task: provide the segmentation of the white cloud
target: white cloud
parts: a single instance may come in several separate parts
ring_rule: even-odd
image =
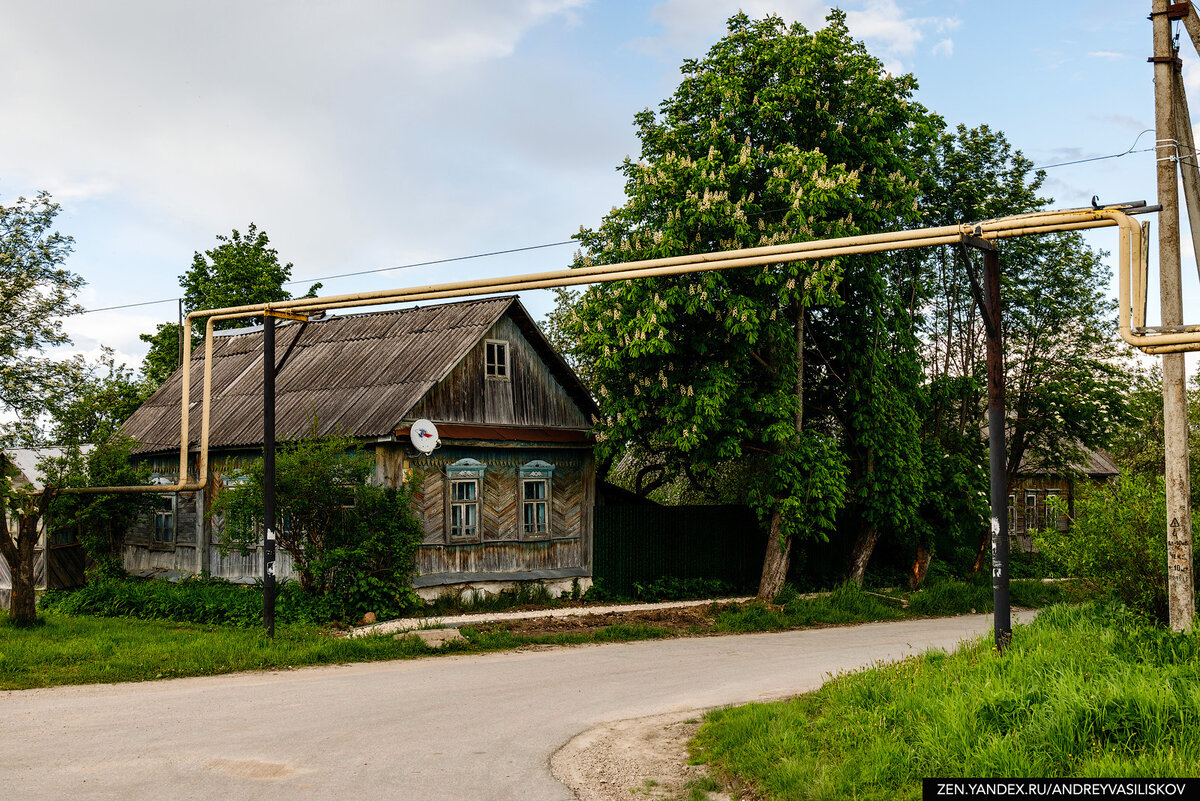
[[[932,48],[931,53],[934,55],[940,55],[949,58],[953,56],[954,50],[954,41],[948,38],[940,41]]]
[[[651,18],[661,26],[662,34],[656,37],[639,39],[635,44],[641,50],[671,57],[681,54],[696,55],[724,34],[724,22],[739,10],[754,18],[774,14],[789,22],[797,21],[811,29],[821,27],[830,9],[830,4],[817,0],[666,0],[653,8]],[[926,30],[940,33],[957,28],[961,22],[955,17],[917,17],[907,15],[894,0],[859,0],[839,5],[846,10],[848,27],[853,35],[866,41],[880,56],[888,70],[896,74],[904,69],[897,57],[913,55],[917,43],[924,39]]]
[[[1109,60],[1120,60],[1124,58],[1125,54],[1115,51],[1094,51],[1088,53],[1088,56],[1092,58],[1099,58]]]

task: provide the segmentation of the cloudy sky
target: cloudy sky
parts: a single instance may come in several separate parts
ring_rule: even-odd
[[[702,56],[739,7],[754,16],[772,13],[818,27],[830,7],[810,0],[442,0],[167,2],[159,0],[0,0],[0,204],[45,188],[63,205],[58,227],[77,241],[69,266],[89,282],[79,298],[88,309],[174,298],[194,252],[215,246],[217,235],[255,222],[300,280],[559,242],[622,201],[617,164],[638,151],[631,118],[674,90],[683,58]],[[1041,166],[1150,147],[1153,118],[1149,0],[1010,0],[1004,4],[963,0],[846,0],[851,30],[894,71],[914,72],[920,83],[919,100],[954,124],[992,124]],[[1134,152],[1121,158],[1050,169],[1047,188],[1060,206],[1155,197],[1153,152]],[[325,281],[324,294],[559,268],[568,264],[573,246],[556,246],[511,255]],[[136,336],[175,316],[172,302],[89,314],[69,321],[78,349],[93,354],[102,342],[136,365],[145,349]],[[1196,54],[1184,44],[1189,89],[1200,90]],[[524,299],[537,316],[549,309],[550,297],[533,293]],[[1116,236],[1100,233],[1094,243],[1112,249]],[[1197,284],[1190,258],[1184,280]]]

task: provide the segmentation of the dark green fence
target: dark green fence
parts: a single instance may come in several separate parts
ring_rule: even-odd
[[[744,506],[594,506],[594,576],[606,591],[633,597],[635,583],[645,584],[662,577],[719,579],[740,590],[755,590],[761,575],[766,539],[752,510]]]

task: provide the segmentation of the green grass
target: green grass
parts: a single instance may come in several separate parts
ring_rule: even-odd
[[[763,799],[920,799],[922,777],[1152,777],[1200,775],[1200,633],[1175,634],[1147,626],[1122,607],[1089,604],[1081,607],[1055,606],[1043,611],[1034,623],[1016,628],[1012,646],[1000,657],[987,637],[951,655],[936,650],[894,665],[835,678],[818,691],[786,702],[753,705],[710,713],[693,744],[695,758],[708,763],[719,775],[734,777]]]
[[[432,649],[413,636],[394,639],[389,635],[352,638],[335,636],[314,627],[293,626],[279,629],[273,642],[259,631],[236,627],[118,618],[77,617],[50,613],[42,615],[43,625],[21,628],[0,621],[0,691],[75,684],[126,682],[307,666],[410,658],[443,653],[467,653],[510,649],[532,644],[574,644],[638,640],[669,636],[671,632],[648,626],[611,626],[594,633],[545,636],[520,636],[505,632],[481,633],[468,626],[461,630],[467,640]]]
[[[298,602],[280,609],[292,609],[294,618],[279,614],[277,638],[269,642],[258,627],[262,597],[250,589],[203,581],[173,585],[163,582],[111,582],[74,593],[59,593],[43,606],[43,625],[21,629],[0,621],[0,689],[18,689],[69,684],[102,683],[416,657],[447,652],[478,652],[511,649],[533,644],[565,645],[629,641],[675,636],[671,630],[648,625],[615,625],[592,632],[534,636],[468,626],[461,629],[467,641],[431,649],[411,637],[395,640],[388,636],[345,639],[309,623],[287,621],[304,616],[306,607]],[[901,609],[898,604],[846,584],[826,596],[804,599],[793,590],[780,597],[787,603],[768,606],[761,603],[713,605],[713,626],[686,631],[691,634],[753,632],[909,618],[919,614],[954,614],[981,592],[974,586],[946,584],[930,590],[920,612]],[[1019,604],[1022,591],[1039,601],[1052,600],[1063,593],[1062,586],[1013,581],[1013,602]],[[498,602],[501,608],[536,602],[538,596],[514,593]],[[180,621],[156,619],[170,614],[184,619]]]
[[[780,600],[788,599],[780,608],[770,607],[760,602],[753,602],[740,606],[731,604],[718,610],[712,631],[726,633],[766,631],[819,625],[859,623],[863,622],[900,619],[909,616],[897,605],[865,592],[854,583],[845,583],[827,595],[814,598],[800,598],[794,592],[781,594]]]

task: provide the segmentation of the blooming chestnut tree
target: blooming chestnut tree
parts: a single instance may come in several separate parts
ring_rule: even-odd
[[[882,256],[870,255],[842,259],[803,261],[598,285],[579,295],[563,293],[553,319],[556,333],[594,389],[604,416],[595,422],[600,453],[610,461],[632,451],[698,483],[736,463],[746,497],[769,522],[771,535],[759,594],[770,598],[782,587],[794,537],[828,536],[842,507],[854,498],[866,460],[855,443],[874,420],[830,408],[853,393],[828,391],[819,414],[805,413],[805,386],[853,382],[860,410],[880,409],[897,394],[875,358],[846,364],[871,376],[862,382],[815,353],[810,328],[824,339],[875,337],[875,353],[887,358],[898,342],[890,306],[891,275]],[[642,153],[622,163],[626,200],[593,229],[581,228],[576,267],[862,234],[901,227],[916,219],[919,189],[913,152],[930,139],[939,122],[910,100],[915,83],[911,76],[894,77],[848,33],[843,12],[833,11],[823,29],[812,32],[774,17],[754,21],[741,13],[729,19],[728,32],[702,59],[684,61],[680,86],[659,108],[635,115]],[[915,415],[889,412],[882,450],[901,449],[916,430]],[[871,466],[887,463],[884,453],[874,453]],[[916,347],[904,339],[898,346],[907,353]],[[846,309],[848,296],[863,308]]]

